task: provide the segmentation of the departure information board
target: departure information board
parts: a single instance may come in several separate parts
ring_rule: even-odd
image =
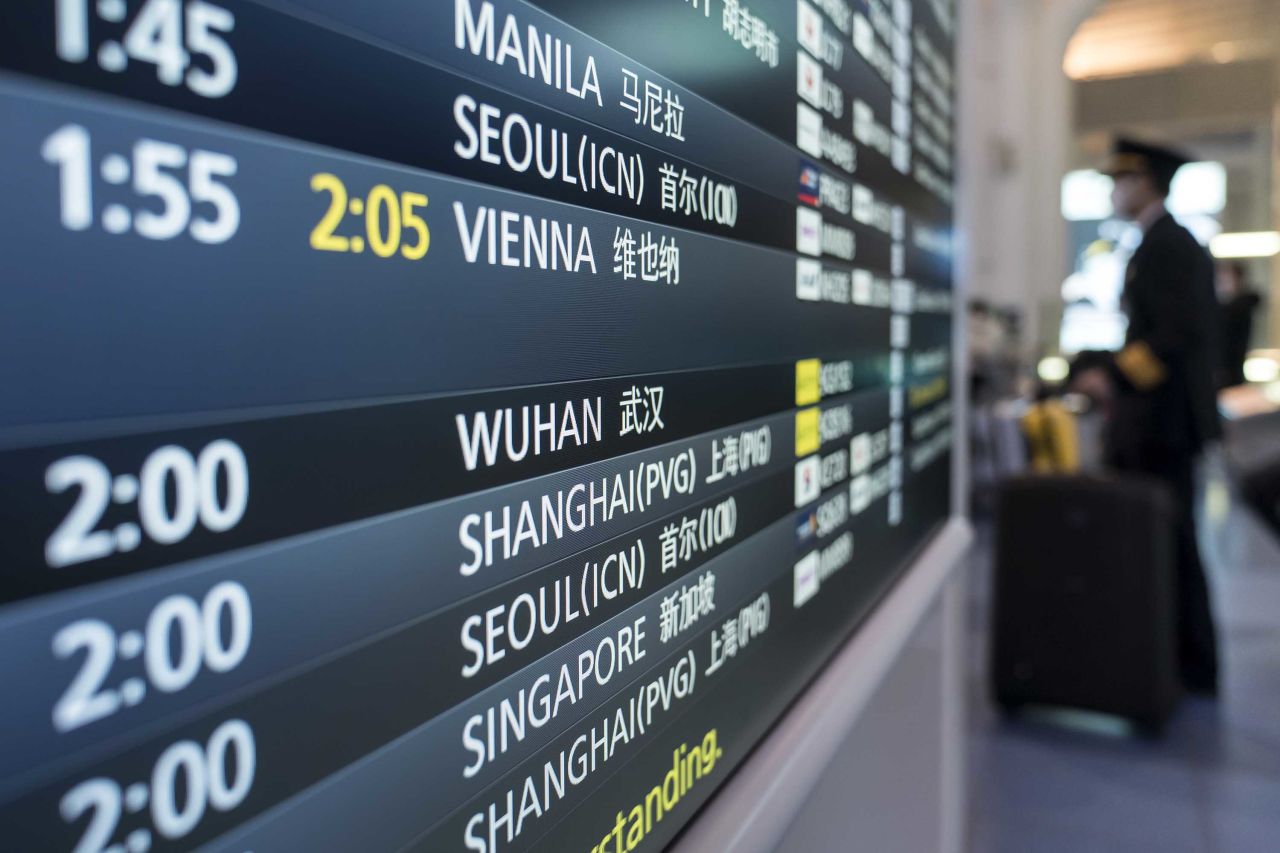
[[[689,823],[852,632],[950,512],[953,0],[26,0],[6,4],[0,41],[0,573],[0,849],[83,853],[353,851],[622,851],[662,849]]]

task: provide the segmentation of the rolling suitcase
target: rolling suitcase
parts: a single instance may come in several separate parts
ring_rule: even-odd
[[[1177,669],[1174,508],[1162,485],[1128,477],[1094,476],[1031,476],[1012,479],[1001,486],[997,511],[992,650],[992,673],[995,699],[1006,711],[1030,704],[1080,708],[1126,717],[1159,732],[1182,694]]]

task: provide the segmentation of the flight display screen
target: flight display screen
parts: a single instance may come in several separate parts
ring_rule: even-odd
[[[0,39],[0,637],[0,849],[78,853],[354,851],[659,851],[672,842],[777,722],[950,514],[954,0],[28,0],[7,4]]]

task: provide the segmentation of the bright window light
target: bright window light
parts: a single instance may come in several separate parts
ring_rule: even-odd
[[[1253,383],[1270,383],[1280,379],[1280,351],[1254,351],[1246,360],[1243,367],[1244,376],[1247,381]]]
[[[1175,176],[1167,203],[1169,211],[1179,218],[1197,215],[1216,215],[1222,212],[1226,205],[1227,177],[1225,167],[1218,162],[1193,162],[1182,167]]]
[[[1179,218],[1200,215],[1216,216],[1225,209],[1228,177],[1225,168],[1220,162],[1191,162],[1180,169],[1173,182],[1168,202],[1169,211]],[[1066,221],[1100,221],[1112,217],[1111,199],[1112,179],[1094,170],[1081,170],[1068,173],[1061,183],[1061,212]]]
[[[1220,221],[1211,216],[1200,214],[1192,214],[1185,216],[1179,216],[1178,221],[1191,232],[1198,242],[1206,246],[1210,245],[1213,239],[1223,232]]]
[[[1068,221],[1096,221],[1108,219],[1112,213],[1110,197],[1112,182],[1110,178],[1094,170],[1081,170],[1068,173],[1063,179],[1061,191],[1061,214]]]
[[[1038,376],[1044,381],[1050,383],[1060,383],[1068,377],[1070,370],[1069,361],[1059,356],[1051,356],[1043,359],[1039,362],[1037,369]]]
[[[1242,232],[1221,234],[1212,239],[1210,246],[1212,254],[1216,257],[1222,259],[1266,258],[1280,254],[1280,232]]]

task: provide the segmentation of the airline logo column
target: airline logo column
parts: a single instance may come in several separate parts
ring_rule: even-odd
[[[890,442],[890,493],[888,507],[889,525],[898,525],[902,518],[903,386],[907,351],[910,341],[910,316],[913,286],[903,278],[905,271],[905,214],[902,207],[894,206],[892,214],[892,272],[894,283],[890,322],[891,353],[890,361],[891,409]],[[892,159],[896,170],[910,175],[912,155],[911,142],[912,49],[911,36],[912,6],[909,0],[896,0],[893,4],[892,77],[894,146]]]
[[[823,64],[839,66],[844,48],[835,36],[828,32],[824,17],[814,6],[804,0],[797,0],[797,33],[799,45],[797,49],[797,147],[815,161],[825,159],[846,172],[856,169],[856,153],[851,141],[824,127],[824,113],[837,121],[845,117],[846,97],[844,90],[826,75]],[[827,252],[850,262],[853,258],[853,239],[837,239],[830,223],[825,223],[819,209],[823,192],[821,172],[816,163],[802,158],[799,163],[798,200],[796,227],[796,248],[799,253],[816,258]],[[817,302],[820,266],[817,262],[801,260],[797,268],[797,297]]]

